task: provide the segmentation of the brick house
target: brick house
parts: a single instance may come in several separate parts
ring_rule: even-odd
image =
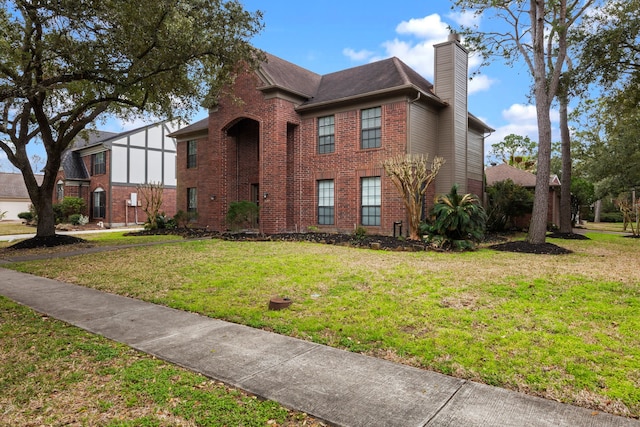
[[[527,189],[534,193],[536,184],[536,175],[529,171],[517,168],[505,163],[494,165],[485,169],[486,181],[486,185],[491,186],[496,183],[510,179],[514,183]],[[552,174],[549,179],[549,191],[548,206],[547,223],[550,224],[558,225],[560,221],[560,197],[561,193],[560,188],[561,184],[557,175]],[[529,227],[531,220],[531,214],[527,214],[514,219],[514,226],[521,229],[525,229]]]
[[[73,196],[83,198],[87,204],[90,221],[95,222],[102,221],[107,228],[146,222],[147,218],[141,208],[142,203],[137,192],[137,185],[151,182],[164,184],[162,211],[171,216],[176,214],[176,142],[169,134],[179,129],[177,123],[166,121],[157,123],[122,133],[116,133],[94,130],[86,130],[63,155],[53,198],[54,203],[60,203],[65,196]]]
[[[216,107],[211,109],[207,118],[170,135],[177,139],[177,207],[181,210],[198,212],[197,225],[220,231],[225,230],[225,216],[231,202],[243,200],[255,201],[260,207],[259,230],[264,233],[305,231],[312,227],[325,231],[352,232],[356,226],[364,226],[371,234],[393,234],[394,222],[407,220],[402,200],[380,164],[386,159],[401,153],[419,153],[442,156],[447,160],[426,200],[432,201],[435,193],[447,192],[455,182],[462,192],[483,193],[484,135],[490,128],[467,111],[467,52],[454,35],[446,42],[435,46],[435,87],[396,57],[325,75],[319,75],[269,54],[257,72],[247,72],[238,76],[231,91],[235,97],[221,96]]]

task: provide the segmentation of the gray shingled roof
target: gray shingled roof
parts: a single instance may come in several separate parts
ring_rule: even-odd
[[[80,155],[77,151],[68,150],[63,153],[61,162],[61,166],[64,171],[65,179],[78,180],[87,180],[90,178],[89,173]]]
[[[260,89],[265,89],[273,87],[280,88],[311,98],[317,91],[321,81],[322,76],[266,52],[266,62],[263,62],[260,67],[260,73],[267,80],[266,85]]]
[[[176,137],[194,133],[201,131],[208,130],[208,117],[196,122],[190,125],[169,134],[166,136],[172,137]]]
[[[0,198],[5,199],[28,199],[30,198],[21,173],[0,173]],[[34,175],[39,186],[42,183],[43,175]]]
[[[319,87],[313,98],[308,101],[303,105],[310,105],[378,92],[391,89],[413,86],[427,93],[432,92],[433,85],[397,58],[391,58],[340,71],[323,76]]]

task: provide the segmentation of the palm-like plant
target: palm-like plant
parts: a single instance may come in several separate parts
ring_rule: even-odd
[[[475,243],[483,239],[487,216],[477,196],[470,194],[458,195],[458,185],[454,185],[449,193],[438,197],[432,211],[432,223],[430,229],[432,240],[442,247],[452,247],[458,249],[468,249],[473,247]]]

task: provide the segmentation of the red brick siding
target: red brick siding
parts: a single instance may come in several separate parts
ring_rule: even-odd
[[[198,140],[198,168],[186,169],[186,141],[178,142],[178,186],[177,197],[178,209],[186,210],[186,188],[197,187],[199,217],[196,224],[221,231],[225,229],[224,218],[230,202],[250,197],[250,183],[260,183],[260,230],[266,233],[301,230],[317,225],[317,179],[333,179],[335,183],[335,225],[321,228],[330,230],[350,232],[360,223],[360,177],[380,176],[382,187],[381,226],[369,228],[372,233],[392,234],[394,221],[403,221],[406,225],[406,215],[403,203],[391,181],[386,177],[381,166],[382,160],[407,151],[407,102],[401,101],[379,104],[382,108],[382,143],[380,148],[360,150],[360,108],[335,113],[335,153],[317,154],[317,117],[328,115],[324,113],[311,117],[302,117],[298,115],[292,102],[278,98],[265,99],[262,93],[255,89],[260,83],[254,74],[239,76],[233,93],[244,101],[238,104],[223,98],[216,110],[209,114],[209,135]]]

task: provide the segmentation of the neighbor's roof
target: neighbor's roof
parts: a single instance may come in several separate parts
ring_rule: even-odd
[[[22,174],[18,173],[0,173],[0,199],[30,199]],[[42,183],[43,175],[34,175],[39,186]]]
[[[493,183],[504,181],[508,179],[521,186],[531,188],[536,186],[536,175],[528,171],[516,168],[505,163],[498,165],[489,167],[485,169],[486,182],[488,186],[495,184]],[[549,186],[559,186],[560,184],[557,175],[551,175],[549,181]]]

